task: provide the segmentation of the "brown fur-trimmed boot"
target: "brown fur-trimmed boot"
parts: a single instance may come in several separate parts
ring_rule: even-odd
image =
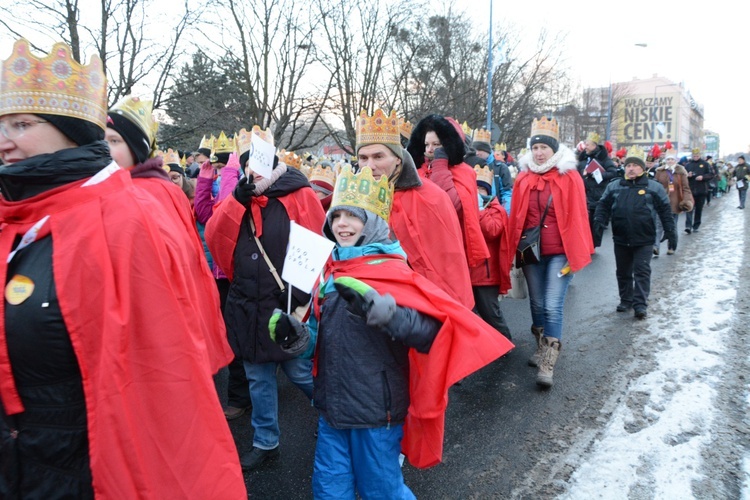
[[[542,338],[542,352],[539,363],[536,381],[537,385],[546,388],[552,387],[553,383],[553,370],[559,355],[561,348],[561,343],[559,339],[546,336]]]
[[[542,342],[544,327],[538,327],[532,326],[531,331],[535,338],[537,346],[536,350],[532,356],[528,359],[528,365],[533,367],[537,367],[541,356],[542,350]]]

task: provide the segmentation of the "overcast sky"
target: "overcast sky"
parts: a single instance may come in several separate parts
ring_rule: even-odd
[[[624,82],[657,74],[678,83],[683,81],[697,102],[704,106],[704,127],[720,134],[722,155],[750,151],[750,30],[750,3],[725,0],[698,3],[680,2],[676,0],[630,0],[626,2],[610,2],[583,0],[520,2],[505,2],[494,0],[493,17],[497,25],[508,21],[522,27],[533,38],[533,27],[545,27],[548,31],[567,33],[567,50],[574,73],[584,86],[606,86],[610,82]],[[479,24],[487,26],[490,0],[475,0],[469,11]],[[641,48],[635,44],[647,44]]]

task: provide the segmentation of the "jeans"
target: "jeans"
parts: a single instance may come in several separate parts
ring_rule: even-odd
[[[346,429],[336,429],[328,425],[324,419],[319,417],[318,436],[315,452],[313,475],[313,496],[315,500],[332,499],[355,500],[355,490],[363,500],[374,499],[412,500],[416,498],[409,488],[405,485],[399,461],[403,431],[403,424],[394,424],[389,427]]]
[[[292,382],[303,391],[308,398],[312,400],[313,382],[311,360],[296,358],[278,363],[274,362],[256,364],[244,361],[245,372],[249,382],[249,390],[252,403],[251,422],[254,429],[253,446],[265,450],[276,448],[279,444],[278,405],[278,393],[276,373],[278,364]]]
[[[706,201],[706,194],[694,194],[694,207],[692,211],[686,213],[686,223],[685,228],[688,229],[697,230],[701,224],[702,214],[703,207]]]
[[[567,257],[563,254],[548,256],[543,256],[540,263],[523,266],[523,270],[528,286],[533,327],[544,327],[544,335],[550,337],[561,339],[562,332],[563,312],[564,301],[568,286],[573,276],[571,272],[559,278],[558,274],[567,262]]]
[[[742,208],[746,207],[745,206],[746,199],[747,193],[747,189],[740,189],[739,191],[738,189],[739,201],[739,206]]]
[[[500,308],[500,298],[498,285],[490,285],[486,286],[473,286],[473,293],[477,312],[482,319],[500,333],[510,340],[511,338],[510,330]]]
[[[646,310],[648,298],[650,291],[650,284],[652,249],[650,245],[635,247],[615,244],[614,248],[616,264],[616,273],[620,298],[621,303],[631,305],[635,311]]]

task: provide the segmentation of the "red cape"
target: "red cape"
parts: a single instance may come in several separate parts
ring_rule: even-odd
[[[421,186],[404,190],[397,190],[394,194],[392,210],[389,222],[391,229],[407,255],[409,264],[414,270],[432,282],[449,295],[469,309],[474,308],[474,302],[461,229],[456,212],[447,194],[430,180],[423,179]]]
[[[4,264],[15,238],[45,215],[51,215],[46,225],[53,238],[53,269],[61,312],[79,363],[86,402],[90,463],[96,498],[247,498],[234,441],[222,411],[211,376],[217,366],[226,365],[232,358],[220,312],[217,293],[200,248],[185,231],[185,218],[144,190],[135,186],[128,172],[115,167],[110,176],[97,184],[82,187],[83,182],[72,183],[20,202],[0,201],[0,258]],[[0,396],[9,415],[24,411],[16,390],[5,339],[5,302],[0,300]],[[0,278],[7,282],[7,265],[3,265]]]
[[[390,293],[399,305],[412,308],[437,319],[443,323],[428,354],[422,354],[410,349],[410,407],[405,421],[402,451],[416,468],[425,468],[437,465],[442,459],[445,413],[448,401],[448,390],[452,385],[510,351],[515,346],[480,318],[437,288],[427,279],[410,269],[399,255],[375,255],[328,263],[326,269],[324,283],[332,273],[334,278],[341,276],[350,276],[358,279],[373,287],[381,294]]]
[[[490,254],[481,231],[479,220],[478,197],[475,171],[465,163],[449,166],[449,168],[457,194],[461,202],[463,214],[462,220],[460,220],[462,231],[462,239],[469,268],[482,264],[489,258]],[[424,166],[418,170],[419,174],[423,181],[428,178],[427,159]],[[447,163],[447,160],[435,160],[440,161]]]
[[[491,254],[488,265],[482,264],[471,269],[472,284],[476,286],[492,285],[499,284],[499,294],[505,295],[511,287],[510,271],[515,252],[511,252],[510,242],[509,219],[506,211],[497,198],[493,198],[486,208],[480,212],[480,224],[489,250]]]
[[[239,235],[241,223],[247,211],[246,207],[240,203],[233,196],[229,196],[214,206],[214,213],[205,226],[205,238],[212,256],[215,262],[231,281],[233,276],[234,258],[234,252]],[[325,216],[320,202],[312,189],[308,187],[304,187],[285,196],[277,198],[283,205],[290,220],[318,234],[322,232]],[[265,200],[254,199],[252,208],[259,234],[262,229],[259,223],[260,212],[255,207],[265,206]]]
[[[555,168],[541,175],[526,171],[519,173],[514,183],[512,205],[510,217],[510,245],[514,253],[522,233],[529,202],[529,196],[532,190],[543,190],[545,183],[550,182],[552,201],[566,256],[571,267],[571,272],[577,272],[590,263],[594,249],[590,229],[584,184],[580,175],[574,170],[570,170],[565,173],[561,173]]]

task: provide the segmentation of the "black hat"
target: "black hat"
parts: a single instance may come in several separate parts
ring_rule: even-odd
[[[482,151],[488,153],[488,154],[492,154],[492,149],[490,144],[482,141],[476,141],[472,143],[472,147],[478,151]]]
[[[123,115],[113,112],[108,113],[107,126],[121,135],[135,158],[136,163],[144,163],[148,158],[151,151],[151,146],[148,138],[137,125]]]
[[[167,166],[169,167],[169,171],[172,172],[177,172],[183,175],[184,177],[185,173],[185,170],[178,164],[172,163],[168,163]]]
[[[558,151],[559,145],[558,141],[555,138],[548,135],[539,134],[531,137],[530,142],[530,147],[536,144],[541,143],[548,145],[555,153]]]
[[[47,121],[57,128],[67,137],[79,146],[89,144],[104,139],[104,130],[98,125],[86,120],[67,116],[46,114],[36,114],[41,118]]]

